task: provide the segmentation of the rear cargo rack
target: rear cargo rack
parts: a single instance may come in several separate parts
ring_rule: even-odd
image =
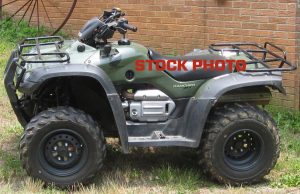
[[[63,47],[64,39],[60,36],[47,36],[43,37],[25,38],[18,46],[18,51],[19,59],[21,60],[21,64],[30,63],[63,63],[67,62],[68,63],[70,62],[70,58],[68,54],[69,53],[62,52],[59,50]],[[51,45],[55,46],[56,50],[57,51],[53,52],[41,53],[41,46],[48,46]],[[59,56],[60,58],[61,59],[53,60],[48,60],[44,58],[48,56]],[[29,48],[30,52],[24,52],[25,48]],[[26,58],[28,57],[34,57],[36,56],[38,58],[28,59]],[[32,49],[36,49],[34,53]]]
[[[287,55],[286,51],[285,51],[279,47],[269,42],[265,42],[264,46],[259,45],[255,43],[220,43],[212,44],[209,46],[209,50],[223,53],[227,51],[232,52],[236,52],[237,55],[241,55],[239,54],[242,53],[247,57],[251,60],[250,61],[246,61],[246,64],[255,64],[256,69],[248,69],[244,71],[249,72],[263,72],[286,71],[292,71],[296,69],[297,67],[287,60]],[[275,63],[273,62],[277,62],[279,63],[278,67],[274,68],[270,66],[270,63]],[[251,53],[262,54],[261,58],[256,57]],[[272,51],[269,49],[272,49],[282,53],[282,56],[276,53],[273,53],[276,51]],[[258,68],[258,64],[260,64],[264,66],[264,68]],[[249,47],[253,47],[250,50]]]

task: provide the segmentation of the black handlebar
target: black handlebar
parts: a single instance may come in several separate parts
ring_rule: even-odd
[[[108,11],[104,11],[104,12],[102,16],[98,18],[94,18],[88,21],[80,31],[79,36],[80,41],[81,41],[91,46],[97,45],[98,43],[102,45],[102,41],[107,44],[107,40],[113,37],[115,31],[118,31],[122,36],[124,40],[128,29],[134,32],[137,32],[138,28],[134,26],[127,23],[129,22],[122,16],[125,16],[125,13],[120,10],[122,9],[114,8],[112,10]],[[95,41],[90,41],[90,40],[94,40]]]
[[[125,28],[134,32],[137,32],[138,28],[137,30],[137,27],[134,26],[126,23],[124,23],[121,25]]]
[[[109,11],[105,11],[104,13],[99,19],[105,23],[107,23],[106,24],[115,22],[118,25],[115,27],[120,27],[119,32],[122,34],[126,33],[126,30],[130,30],[134,32],[137,32],[138,28],[134,26],[127,23],[129,22],[124,18],[121,17],[125,16],[125,13],[119,8],[115,8],[116,7],[112,8],[113,9]]]

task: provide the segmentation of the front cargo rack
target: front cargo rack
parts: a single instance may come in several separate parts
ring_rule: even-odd
[[[287,60],[287,55],[286,51],[285,51],[279,47],[269,42],[265,42],[263,47],[261,45],[254,43],[220,43],[212,44],[209,46],[209,50],[223,53],[227,51],[228,52],[235,52],[239,56],[241,52],[242,53],[251,60],[246,62],[247,65],[252,64],[254,64],[256,68],[254,69],[247,69],[244,71],[249,72],[261,72],[288,71],[292,71],[296,69],[297,67]],[[271,63],[277,63],[275,62],[279,63],[278,67],[275,68],[270,66]],[[262,56],[260,57],[254,56],[254,54],[261,54]],[[260,64],[265,68],[258,68],[258,64]],[[275,53],[276,51],[282,53],[282,56],[278,55],[280,54]],[[277,50],[273,51],[269,49]]]
[[[12,80],[15,75],[16,77],[16,81],[14,85],[14,91],[18,88],[25,74],[26,70],[26,64],[31,63],[29,64],[46,63],[70,63],[70,57],[68,53],[62,52],[60,50],[64,43],[64,39],[60,36],[46,36],[44,37],[26,38],[19,44],[17,48],[13,53],[7,65],[5,70],[5,74]],[[53,45],[52,51],[48,52],[41,52],[41,46],[49,46]],[[16,68],[18,67],[20,70],[17,74]],[[52,58],[55,57],[55,59]]]
[[[62,52],[59,50],[63,47],[64,39],[60,36],[47,36],[43,37],[25,38],[18,46],[18,50],[19,58],[21,61],[21,63],[62,63],[66,62],[68,63],[70,62],[70,58],[68,54],[69,53]],[[41,46],[49,46],[51,45],[55,46],[55,52],[51,52],[41,53]],[[49,57],[50,56],[59,56],[60,59],[53,60],[45,59],[45,57]],[[29,52],[24,52],[25,48],[29,49]],[[34,59],[28,59],[25,57],[30,57]],[[32,52],[32,49],[35,49],[34,52]]]

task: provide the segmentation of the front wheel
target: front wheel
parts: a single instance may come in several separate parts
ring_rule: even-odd
[[[42,180],[49,184],[53,183],[57,186],[64,187],[72,185],[76,183],[87,183],[98,171],[102,167],[106,152],[105,141],[103,134],[98,125],[90,116],[83,112],[69,107],[60,107],[56,108],[51,108],[40,113],[31,120],[26,127],[24,134],[21,139],[20,144],[20,156],[23,166],[29,175]]]
[[[273,120],[266,112],[254,105],[248,104],[239,104],[228,104],[223,107],[215,109],[210,115],[205,130],[203,139],[200,146],[200,162],[205,172],[218,181],[222,183],[235,185],[255,183],[262,179],[274,166],[279,155],[279,137],[275,122]]]

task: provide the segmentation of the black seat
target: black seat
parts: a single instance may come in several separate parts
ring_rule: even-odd
[[[220,55],[214,54],[204,54],[193,56],[163,56],[156,52],[149,48],[148,53],[151,60],[179,60],[184,61],[184,60],[188,61],[186,64],[187,71],[183,70],[178,71],[178,70],[174,71],[170,71],[166,70],[164,71],[170,75],[170,76],[179,81],[191,81],[203,79],[208,79],[222,75],[230,73],[229,68],[228,70],[228,65],[226,62],[226,67],[224,71],[220,71],[207,69],[205,70],[202,68],[197,68],[194,72],[193,65],[193,60],[205,60],[209,63],[210,60],[226,60],[226,58]]]

